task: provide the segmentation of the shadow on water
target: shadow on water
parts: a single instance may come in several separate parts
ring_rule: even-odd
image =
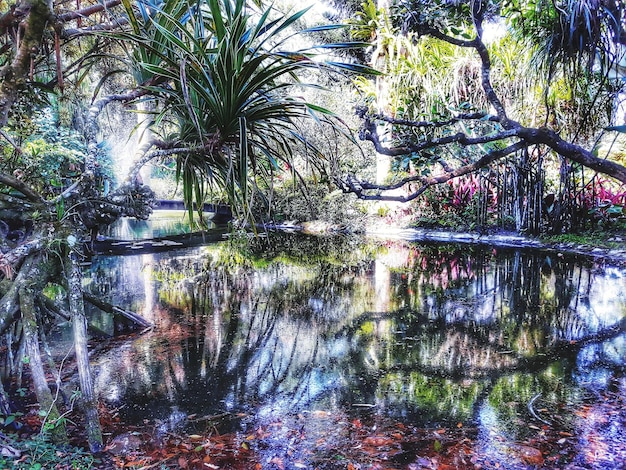
[[[119,408],[125,422],[158,422],[162,432],[204,432],[222,417],[220,432],[237,431],[244,436],[266,430],[263,447],[256,450],[308,464],[349,444],[350,429],[358,422],[377,427],[392,422],[420,428],[463,427],[476,429],[478,446],[496,462],[514,459],[501,443],[520,441],[548,426],[582,432],[585,420],[569,409],[586,402],[617,381],[623,381],[626,352],[626,270],[572,257],[530,251],[451,245],[422,245],[406,242],[374,243],[347,237],[323,238],[276,234],[254,240],[249,247],[225,242],[161,253],[96,257],[88,277],[88,288],[115,304],[136,311],[156,325],[153,330],[124,342],[97,358],[96,386],[101,399]],[[100,328],[113,330],[112,319],[100,316]],[[624,441],[623,429],[611,438]],[[578,455],[579,463],[594,466]]]

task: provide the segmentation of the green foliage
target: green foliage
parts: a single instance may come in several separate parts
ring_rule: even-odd
[[[244,218],[250,214],[250,187],[258,177],[269,187],[272,177],[287,167],[295,171],[293,160],[296,149],[306,148],[309,163],[319,171],[324,165],[324,156],[316,149],[311,147],[298,131],[297,120],[311,117],[317,122],[335,125],[333,112],[299,98],[300,90],[318,86],[301,80],[314,72],[337,69],[353,72],[372,72],[364,67],[331,61],[323,62],[315,48],[291,49],[295,35],[320,30],[316,28],[294,33],[292,29],[308,9],[285,15],[279,14],[271,7],[255,12],[241,0],[212,0],[197,6],[170,0],[159,4],[140,3],[139,14],[128,1],[125,5],[133,31],[121,36],[138,46],[132,60],[137,79],[142,83],[151,82],[146,87],[152,95],[159,96],[159,107],[154,117],[155,128],[175,130],[177,144],[190,150],[179,154],[177,161],[177,177],[183,184],[183,196],[191,212],[192,202],[203,202],[208,191],[216,187],[226,189],[229,201]],[[323,51],[353,47],[354,44],[324,45]]]
[[[255,208],[255,213],[259,219],[268,219],[279,223],[287,221],[291,222],[322,221],[337,227],[349,226],[353,230],[365,228],[366,222],[365,211],[359,210],[364,203],[345,195],[338,191],[329,191],[328,185],[315,184],[311,181],[306,181],[303,187],[301,184],[291,185],[287,184],[275,187],[271,196],[271,204],[268,208],[268,200],[264,204],[261,200]]]
[[[46,196],[57,194],[69,185],[81,172],[83,158],[87,151],[84,140],[80,134],[68,128],[60,126],[52,107],[46,107],[33,112],[29,120],[29,124],[20,130],[19,134],[14,134],[15,139],[21,142],[21,150],[20,154],[5,146],[5,151],[10,152],[0,164],[0,171],[16,176]],[[104,148],[99,162],[100,176],[105,177],[110,174],[110,161]]]
[[[401,0],[394,5],[394,23],[404,29],[419,30],[426,30],[431,28],[446,32],[460,31],[471,22],[470,13],[470,6],[469,2],[448,2],[444,0],[427,1],[423,0]]]
[[[619,26],[620,16],[616,6],[599,0],[590,0],[580,1],[568,0],[557,3],[545,0],[520,1],[516,0],[505,0],[503,4],[503,13],[520,38],[535,45],[538,58],[549,67],[564,66],[578,75],[577,71],[582,67],[589,69],[594,65],[597,53],[604,58],[613,49],[611,36]]]
[[[0,416],[0,426],[5,427],[9,426],[16,421],[19,417],[23,415],[24,414],[20,412],[16,412],[8,415]]]
[[[85,450],[75,447],[59,447],[50,442],[45,435],[35,435],[28,438],[21,438],[8,434],[3,444],[9,444],[11,448],[20,452],[21,456],[18,460],[8,456],[0,455],[0,467],[4,469],[27,470],[39,470],[57,468],[82,470],[86,470],[99,467],[101,461]]]
[[[385,23],[386,15],[385,9],[377,8],[376,2],[373,0],[367,0],[361,4],[360,10],[356,11],[353,18],[348,18],[346,22],[350,25],[351,34],[356,40],[369,41],[374,40],[380,30],[380,26]]]

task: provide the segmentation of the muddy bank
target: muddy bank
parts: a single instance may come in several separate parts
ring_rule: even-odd
[[[606,239],[598,240],[588,244],[569,242],[552,242],[533,237],[528,237],[512,232],[483,233],[475,232],[456,232],[448,230],[421,228],[406,228],[399,226],[383,224],[376,224],[361,231],[347,225],[332,224],[321,220],[303,222],[288,222],[281,224],[262,225],[258,227],[270,231],[275,230],[289,232],[298,232],[315,235],[333,235],[349,233],[362,233],[367,236],[371,237],[421,242],[460,243],[488,246],[541,250],[557,253],[568,253],[590,257],[600,261],[605,260],[622,264],[626,262],[626,234],[616,234]]]
[[[461,232],[454,232],[442,230],[415,228],[404,228],[384,226],[379,226],[366,231],[367,236],[391,239],[398,239],[419,242],[465,243],[469,244],[550,251],[556,253],[569,253],[592,257],[598,260],[604,260],[621,263],[626,263],[626,242],[623,237],[615,236],[608,240],[613,245],[621,245],[620,248],[602,246],[604,241],[597,246],[585,244],[569,243],[553,243],[530,237],[504,232],[493,234],[488,234]]]

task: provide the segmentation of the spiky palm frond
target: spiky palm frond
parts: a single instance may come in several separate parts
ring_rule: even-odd
[[[543,66],[552,74],[557,67],[564,67],[567,73],[574,78],[589,70],[598,63],[596,60],[599,56],[604,64],[611,62],[615,51],[614,40],[622,34],[622,12],[615,8],[616,3],[605,0],[566,0],[558,3],[546,0],[536,0],[532,2],[510,0],[505,3],[503,12],[520,38],[535,45],[537,63]]]
[[[192,201],[203,202],[207,187],[214,186],[226,189],[230,203],[244,214],[248,211],[248,189],[251,179],[261,168],[278,170],[285,165],[291,167],[294,153],[304,140],[294,124],[294,120],[314,115],[334,126],[333,113],[298,97],[300,87],[316,86],[302,81],[301,77],[313,72],[341,69],[361,73],[375,73],[370,69],[358,65],[322,61],[313,47],[294,49],[287,44],[294,44],[292,27],[307,13],[306,9],[282,16],[270,8],[252,11],[243,0],[200,0],[181,4],[174,0],[168,0],[157,5],[151,4],[148,14],[144,15],[143,10],[127,9],[128,15],[134,15],[132,30],[123,37],[136,43],[142,52],[136,55],[136,66],[142,77],[151,79],[150,92],[160,98],[161,107],[156,123],[172,115],[178,122],[178,142],[191,150],[178,158],[178,175],[183,184],[185,201],[191,209]],[[325,48],[355,47],[355,43],[325,46]]]

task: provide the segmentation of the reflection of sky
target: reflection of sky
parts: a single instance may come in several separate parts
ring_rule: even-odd
[[[580,316],[585,318],[588,328],[593,331],[611,326],[623,318],[626,314],[626,275],[623,270],[612,267],[607,267],[603,272],[592,276],[593,281],[589,289],[589,293],[588,298],[585,294],[584,285],[581,293],[578,295],[572,308],[575,308]]]
[[[626,333],[615,338],[600,344],[592,344],[583,348],[578,355],[577,360],[577,369],[574,377],[583,385],[594,384],[605,387],[614,376],[615,371],[626,366]]]

